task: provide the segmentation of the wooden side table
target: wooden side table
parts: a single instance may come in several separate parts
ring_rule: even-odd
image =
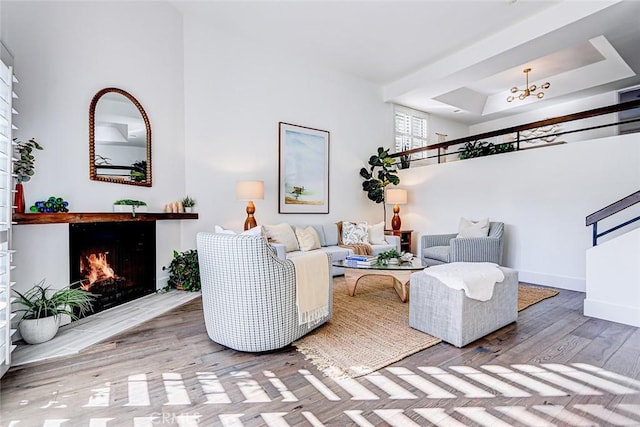
[[[385,230],[385,234],[392,235],[400,237],[400,241],[401,251],[413,253],[412,248],[412,236],[413,230]]]

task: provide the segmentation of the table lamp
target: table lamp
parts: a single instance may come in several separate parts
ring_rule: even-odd
[[[407,191],[403,189],[388,189],[386,192],[386,204],[394,204],[393,210],[394,214],[391,222],[392,228],[395,231],[400,230],[401,226],[401,218],[399,217],[399,213],[400,209],[398,205],[407,203]]]
[[[244,231],[257,226],[258,225],[254,216],[255,211],[255,207],[253,200],[264,200],[264,181],[239,181],[236,185],[236,199],[249,201],[246,208],[247,217],[244,223]]]

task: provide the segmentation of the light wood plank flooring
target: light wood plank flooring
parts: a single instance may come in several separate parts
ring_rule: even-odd
[[[583,293],[562,290],[558,296],[541,302],[521,312],[517,322],[461,349],[442,343],[411,356],[373,374],[351,380],[336,381],[326,377],[291,347],[261,355],[232,351],[207,339],[199,298],[73,356],[14,367],[2,379],[0,419],[5,426],[181,426],[379,426],[535,426],[640,425],[640,329],[582,316]]]

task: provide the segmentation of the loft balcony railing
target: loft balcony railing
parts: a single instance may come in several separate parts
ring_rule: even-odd
[[[593,234],[592,240],[593,246],[597,246],[597,239],[619,229],[627,226],[639,220],[640,220],[640,216],[625,221],[602,232],[598,232],[598,222],[606,218],[632,206],[640,202],[640,191],[638,191],[609,205],[587,216],[585,219],[586,226],[593,226],[592,232]]]
[[[640,108],[640,99],[627,102],[593,109],[506,128],[441,142],[423,147],[416,148],[390,154],[390,157],[398,159],[396,163],[400,168],[405,168],[415,161],[419,164],[425,164],[424,160],[435,159],[440,163],[465,157],[469,154],[474,157],[533,148],[546,147],[566,142],[556,140],[560,136],[619,126],[619,133],[628,133],[640,131],[640,126],[630,126],[630,130],[624,129],[630,125],[640,121],[640,111],[636,114],[625,114],[630,117],[620,120],[620,114],[614,116],[613,120],[608,120],[604,116]],[[601,117],[600,123],[569,129],[562,129],[563,124],[595,118]]]

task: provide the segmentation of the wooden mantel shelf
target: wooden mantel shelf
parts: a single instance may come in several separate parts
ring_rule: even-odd
[[[97,212],[93,213],[13,213],[13,222],[18,225],[25,224],[43,224],[68,223],[114,222],[137,221],[177,220],[194,219],[198,219],[198,213],[136,213],[135,216],[131,213]]]

